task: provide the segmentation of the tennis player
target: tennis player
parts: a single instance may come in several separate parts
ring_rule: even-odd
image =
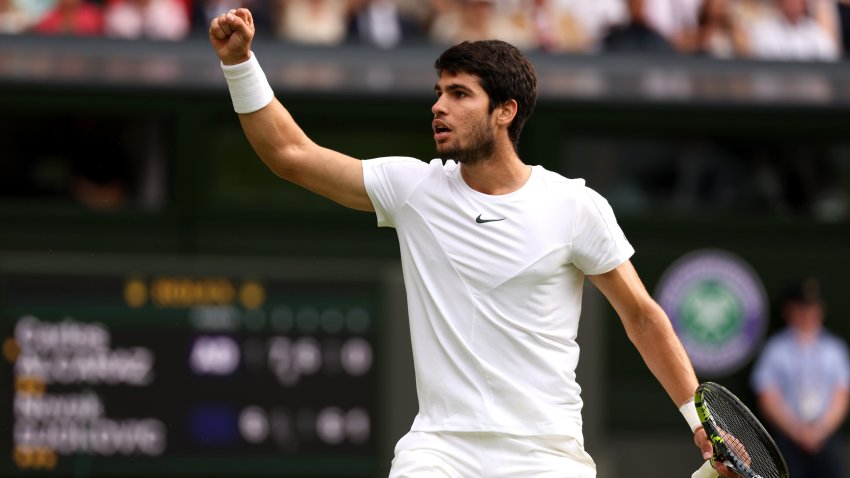
[[[711,455],[711,446],[696,416],[692,398],[698,383],[688,358],[663,310],[651,299],[629,259],[634,252],[617,223],[607,202],[578,179],[567,179],[540,166],[526,165],[516,153],[520,133],[537,100],[536,74],[533,65],[514,46],[498,41],[463,43],[447,50],[438,58],[432,128],[439,158],[428,162],[406,157],[387,157],[362,161],[318,145],[309,139],[275,96],[250,46],[255,32],[251,12],[239,8],[212,20],[208,37],[220,58],[234,106],[248,140],[263,162],[278,176],[350,208],[376,213],[378,225],[397,229],[408,303],[419,407],[411,429],[397,444],[390,477],[596,477],[595,465],[583,446],[580,388],[574,376],[579,353],[576,339],[585,276],[609,299],[646,364],[687,419],[704,459]]]

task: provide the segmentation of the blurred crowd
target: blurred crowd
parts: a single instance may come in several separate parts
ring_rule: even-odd
[[[259,34],[294,43],[331,46],[347,43],[364,43],[385,49],[407,43],[426,42],[448,45],[464,40],[500,38],[524,49],[573,54],[644,51],[711,56],[718,58],[740,58],[835,61],[843,57],[850,40],[850,0],[241,0],[0,0],[0,33],[17,34],[100,36],[129,39],[180,40],[194,34],[205,35],[212,17],[241,5],[253,10]]]

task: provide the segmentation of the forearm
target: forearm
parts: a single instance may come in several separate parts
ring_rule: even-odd
[[[820,0],[815,2],[811,5],[812,11],[812,16],[815,20],[834,43],[838,44],[840,41],[840,28],[837,16],[836,6],[834,1],[828,1]]]
[[[630,261],[628,261],[607,273],[588,277],[606,296],[620,318],[628,336],[639,352],[650,370],[676,405],[678,407],[694,395],[698,382],[689,359],[681,343],[675,333],[665,312],[652,298],[643,285]]]
[[[641,315],[631,320],[624,320],[625,325],[628,336],[639,352],[647,366],[677,406],[692,398],[698,382],[690,361],[662,308],[653,302],[647,306]]]
[[[850,400],[850,392],[846,389],[839,389],[834,391],[827,409],[823,416],[816,424],[817,429],[824,438],[833,434],[842,424],[846,417],[848,409],[848,403]]]
[[[802,429],[804,424],[799,421],[796,416],[783,398],[781,392],[773,387],[760,393],[758,397],[759,406],[766,419],[781,431],[785,435],[792,438],[797,437]]]

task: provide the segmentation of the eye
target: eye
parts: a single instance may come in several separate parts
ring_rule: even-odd
[[[465,92],[461,91],[456,91],[454,94],[455,97],[459,99],[464,98],[468,96]]]

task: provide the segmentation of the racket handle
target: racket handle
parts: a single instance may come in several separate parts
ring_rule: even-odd
[[[698,470],[693,473],[691,478],[715,478],[720,477],[712,465],[711,460],[706,460],[703,464]]]

